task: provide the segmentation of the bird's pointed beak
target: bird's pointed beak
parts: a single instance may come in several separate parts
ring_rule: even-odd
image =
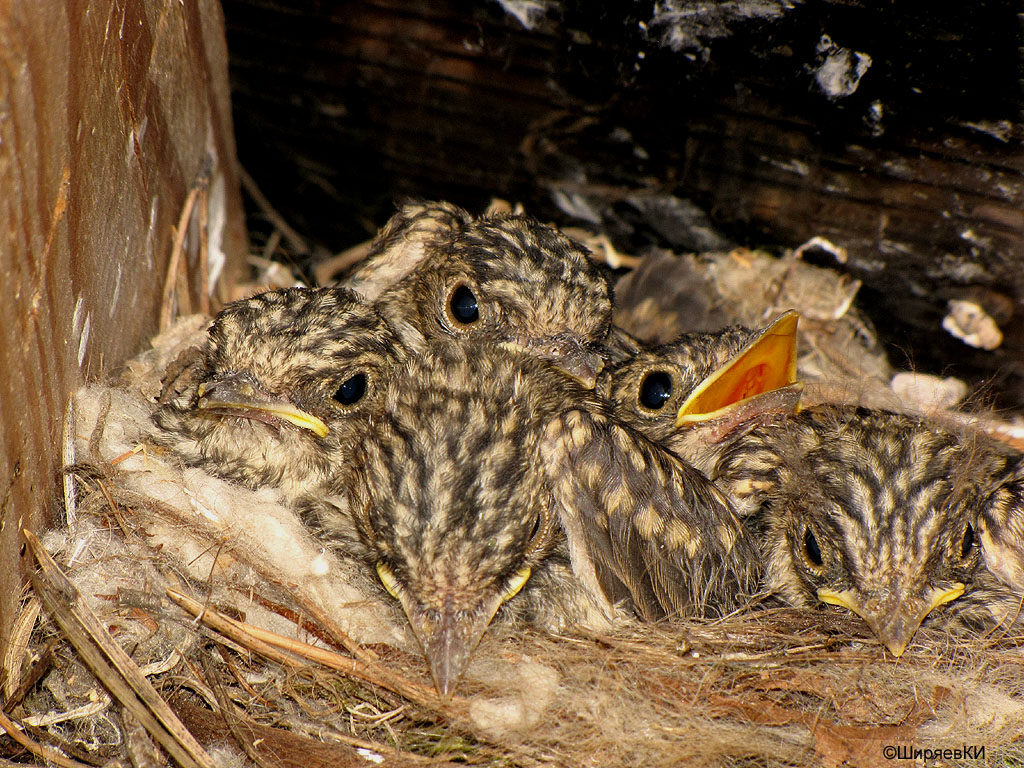
[[[799,315],[792,310],[785,313],[762,332],[729,361],[703,380],[681,406],[677,414],[676,427],[735,416],[740,421],[744,412],[784,411],[793,412],[797,410],[802,383],[797,382],[796,333]]]
[[[950,586],[930,588],[921,595],[900,595],[897,590],[888,590],[878,597],[861,597],[853,590],[837,591],[825,589],[818,589],[818,597],[824,602],[849,609],[861,617],[880,641],[896,657],[901,656],[915,633],[928,614],[937,607],[956,599],[964,593],[965,587],[963,583],[955,583]]]
[[[283,421],[311,431],[319,437],[325,437],[330,430],[321,419],[300,409],[283,398],[273,396],[262,389],[249,374],[234,372],[220,375],[199,385],[197,408],[210,413],[234,415],[270,423]]]
[[[442,700],[447,701],[451,699],[456,685],[468,664],[472,654],[500,604],[500,599],[496,597],[472,611],[463,611],[448,607],[437,611],[421,609],[415,605],[407,607],[406,612],[413,630],[423,649],[436,688]]]
[[[538,339],[520,340],[508,340],[501,345],[506,348],[539,356],[545,359],[568,376],[574,379],[586,389],[591,390],[596,386],[597,376],[604,368],[606,361],[602,354],[581,344],[573,338],[556,336]]]

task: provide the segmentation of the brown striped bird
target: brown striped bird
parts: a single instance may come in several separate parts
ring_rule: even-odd
[[[1024,589],[1024,477],[1020,456],[980,433],[944,426],[924,418],[849,406],[821,404],[800,410],[795,372],[795,315],[787,314],[761,332],[733,327],[718,333],[687,334],[668,344],[648,348],[603,372],[599,388],[612,402],[616,414],[704,471],[729,499],[762,549],[766,590],[797,606],[836,605],[857,613],[892,654],[900,655],[927,617],[977,629],[1016,622]]]
[[[971,430],[937,424],[920,417],[848,406],[817,405],[783,420],[758,426],[726,448],[714,471],[715,483],[733,499],[763,546],[767,587],[793,605],[812,607],[824,603],[842,607],[859,615],[893,656],[900,656],[925,620],[982,630],[1016,623],[1024,596],[1021,566],[1024,549],[1024,490],[1021,483],[1022,457],[993,439]]]
[[[755,550],[729,504],[702,474],[615,418],[604,401],[541,359],[492,344],[465,342],[436,345],[429,356],[414,356],[387,384],[383,417],[365,425],[347,462],[339,465],[330,492],[308,500],[303,519],[323,542],[376,570],[385,589],[399,600],[424,651],[439,693],[449,696],[483,632],[496,614],[556,630],[624,609],[648,621],[670,616],[716,616],[742,605],[758,584]]]
[[[551,362],[590,388],[611,352],[608,345],[620,343],[627,336],[612,332],[612,308],[608,278],[591,259],[586,248],[555,229],[522,215],[499,214],[474,217],[451,203],[407,203],[392,217],[373,242],[369,255],[343,282],[377,305],[408,346],[420,350],[437,340],[468,339],[483,340]]]
[[[641,347],[626,359],[608,367],[599,378],[597,391],[608,400],[617,416],[705,472],[711,471],[724,445],[758,423],[796,411],[803,385],[797,379],[796,329],[799,316],[791,310],[763,329],[753,330],[737,325],[715,332],[686,333],[670,343]]]
[[[166,402],[154,413],[155,441],[174,450],[186,463],[250,487],[275,486],[294,498],[323,485],[349,450],[353,420],[374,417],[383,406],[382,385],[406,354],[398,337],[381,315],[352,292],[341,288],[292,288],[271,291],[227,305],[213,321],[204,346],[194,352],[191,364],[167,384]]]
[[[180,392],[155,413],[161,440],[188,463],[253,487],[282,487],[314,535],[340,555],[362,562],[400,602],[423,649],[439,692],[449,696],[478,641],[495,614],[555,629],[607,619],[624,611],[650,621],[670,616],[714,616],[740,606],[757,585],[755,550],[729,504],[702,474],[615,418],[604,400],[538,356],[473,338],[437,342],[409,355],[385,320],[350,291],[334,288],[274,291],[227,306],[211,325],[208,342],[190,369],[176,381]]]

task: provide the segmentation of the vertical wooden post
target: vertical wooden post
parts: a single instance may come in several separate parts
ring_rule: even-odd
[[[62,422],[69,395],[85,380],[103,376],[140,349],[156,329],[174,227],[193,183],[208,175],[212,280],[235,269],[245,254],[246,238],[236,174],[222,12],[218,0],[40,0],[28,3],[0,2],[0,443],[0,652],[8,639],[26,566],[20,528],[43,529],[58,509]],[[185,242],[185,262],[193,305],[201,292],[197,226],[192,224]]]

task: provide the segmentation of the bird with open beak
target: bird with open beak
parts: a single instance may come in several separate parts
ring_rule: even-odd
[[[471,338],[438,342],[410,356],[385,319],[349,290],[296,288],[267,293],[226,306],[215,320],[197,359],[174,383],[181,392],[156,411],[157,441],[172,448],[188,463],[254,488],[269,485],[280,487],[316,537],[342,556],[360,560],[400,602],[424,651],[440,694],[450,695],[475,646],[496,613],[551,629],[600,624],[624,610],[647,620],[676,615],[714,615],[734,609],[757,585],[755,552],[728,503],[702,474],[611,416],[604,400],[538,356]]]
[[[648,348],[605,371],[597,388],[611,400],[616,414],[702,470],[729,499],[762,549],[767,590],[796,606],[837,605],[859,614],[891,653],[900,655],[921,623],[938,608],[959,625],[980,628],[1017,620],[1024,583],[1024,481],[1004,477],[1018,461],[1008,449],[978,433],[947,429],[918,418],[827,403],[800,410],[801,383],[796,380],[796,314],[789,311],[761,332],[735,327],[719,332],[686,334],[671,343]]]
[[[435,340],[485,339],[501,347],[546,360],[591,389],[606,360],[612,315],[609,282],[584,247],[555,229],[524,216],[500,214],[473,217],[456,205],[440,203],[407,203],[392,218],[373,241],[370,254],[342,283],[375,303],[409,347],[423,351]]]
[[[617,416],[706,473],[711,471],[724,446],[758,423],[796,412],[803,386],[797,379],[796,335],[798,314],[789,310],[764,329],[753,330],[738,325],[715,332],[688,333],[667,344],[641,347],[636,353],[606,369],[599,379],[597,389],[611,404]]]

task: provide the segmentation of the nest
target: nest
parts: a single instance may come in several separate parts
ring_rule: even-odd
[[[183,319],[129,365],[117,386],[93,386],[78,392],[65,429],[65,525],[40,539],[25,534],[40,568],[23,600],[4,667],[4,712],[0,724],[12,738],[0,741],[3,764],[39,759],[68,768],[86,765],[149,766],[172,760],[185,768],[250,764],[273,766],[449,765],[706,766],[892,765],[893,749],[924,750],[952,762],[983,757],[992,765],[1024,760],[1024,641],[1018,636],[957,636],[926,625],[895,663],[856,617],[835,610],[805,611],[756,606],[720,620],[643,625],[624,617],[611,626],[580,627],[570,636],[553,636],[499,619],[488,629],[453,700],[440,701],[401,611],[359,567],[338,561],[312,541],[272,490],[250,491],[210,476],[148,446],[149,414],[165,368],[205,333],[205,317]],[[837,286],[835,307],[820,310],[805,327],[803,367],[831,380],[858,381],[859,395],[911,403],[888,387],[893,377],[866,324],[851,310],[851,285]],[[667,263],[701,276],[707,300],[696,312],[720,312],[722,291],[734,290],[748,299],[726,322],[755,320],[796,303],[787,287],[805,267],[826,280],[829,270],[748,253]],[[776,269],[759,283],[775,294],[757,303],[729,269]]]

